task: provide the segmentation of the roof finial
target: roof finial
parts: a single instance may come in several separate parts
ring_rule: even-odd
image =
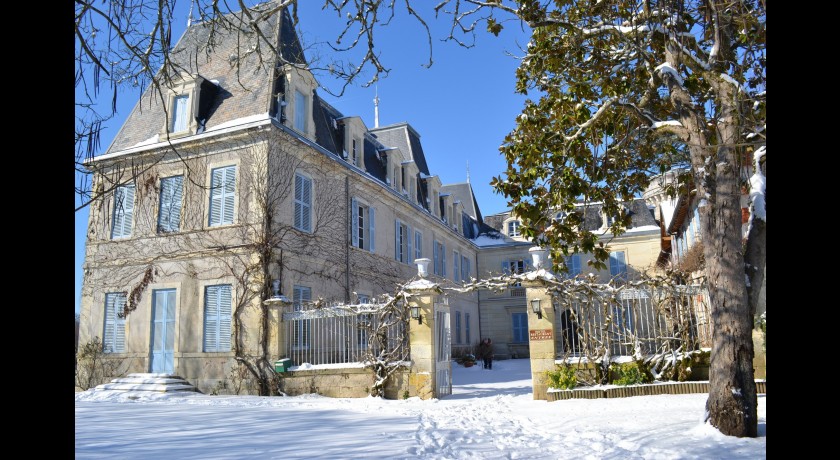
[[[467,183],[470,183],[470,175],[469,166],[469,162],[467,159],[466,164],[466,179]]]
[[[377,128],[379,127],[379,105],[378,90],[378,86],[377,84],[375,88],[376,90],[376,94],[374,100],[375,110],[375,114],[374,127]]]
[[[192,15],[194,2],[195,1],[191,0],[191,3],[187,21],[187,27],[189,28],[191,25],[192,19]]]

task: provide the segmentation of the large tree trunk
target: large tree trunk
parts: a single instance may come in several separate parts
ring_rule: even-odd
[[[741,437],[757,437],[757,399],[753,365],[754,351],[752,337],[753,321],[745,280],[744,250],[741,239],[741,221],[739,172],[735,149],[737,133],[733,104],[725,104],[717,134],[717,154],[705,166],[705,171],[697,167],[705,162],[693,161],[698,194],[701,200],[700,215],[704,238],[704,252],[711,307],[713,334],[710,371],[710,391],[706,406],[710,423],[726,435]]]

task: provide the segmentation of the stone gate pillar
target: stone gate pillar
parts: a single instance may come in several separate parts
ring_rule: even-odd
[[[436,373],[436,354],[434,337],[435,323],[434,304],[438,296],[442,292],[439,285],[425,278],[427,274],[427,269],[430,259],[422,258],[414,260],[418,265],[418,273],[421,278],[404,285],[405,290],[412,294],[409,298],[409,337],[412,365],[409,376],[408,387],[409,396],[417,396],[423,399],[430,399],[436,397],[435,377]]]
[[[526,287],[526,308],[528,316],[529,350],[534,400],[548,400],[547,390],[548,386],[544,381],[543,372],[555,369],[555,362],[557,355],[556,348],[555,313],[552,296],[545,286],[556,278],[551,272],[543,268],[545,264],[547,251],[538,247],[532,247],[529,251],[532,256],[534,269],[526,274],[522,285]]]

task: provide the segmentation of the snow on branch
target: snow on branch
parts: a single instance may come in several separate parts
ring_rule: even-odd
[[[668,62],[664,62],[655,68],[655,71],[660,71],[663,75],[668,74],[672,75],[679,85],[683,87],[684,81],[675,68]]]
[[[721,72],[720,77],[721,79],[733,85],[740,91],[743,93],[747,93],[746,89],[739,83],[733,78],[727,74]]]
[[[569,136],[564,136],[565,140],[569,141],[573,140],[583,134],[584,130],[588,128],[604,114],[610,106],[611,106],[616,102],[616,98],[608,98],[601,106],[591,118],[579,126],[579,128],[573,135]]]
[[[683,127],[682,123],[676,120],[667,120],[663,121],[658,121],[652,124],[651,128],[655,129],[666,126],[674,126]]]
[[[758,218],[766,222],[766,209],[765,204],[766,178],[761,171],[760,162],[766,153],[766,146],[762,146],[754,152],[754,173],[750,179],[750,196],[752,212],[751,218]]]

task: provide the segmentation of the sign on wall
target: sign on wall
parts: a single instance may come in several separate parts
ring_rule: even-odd
[[[543,329],[541,330],[529,330],[530,341],[553,340],[553,329]]]

